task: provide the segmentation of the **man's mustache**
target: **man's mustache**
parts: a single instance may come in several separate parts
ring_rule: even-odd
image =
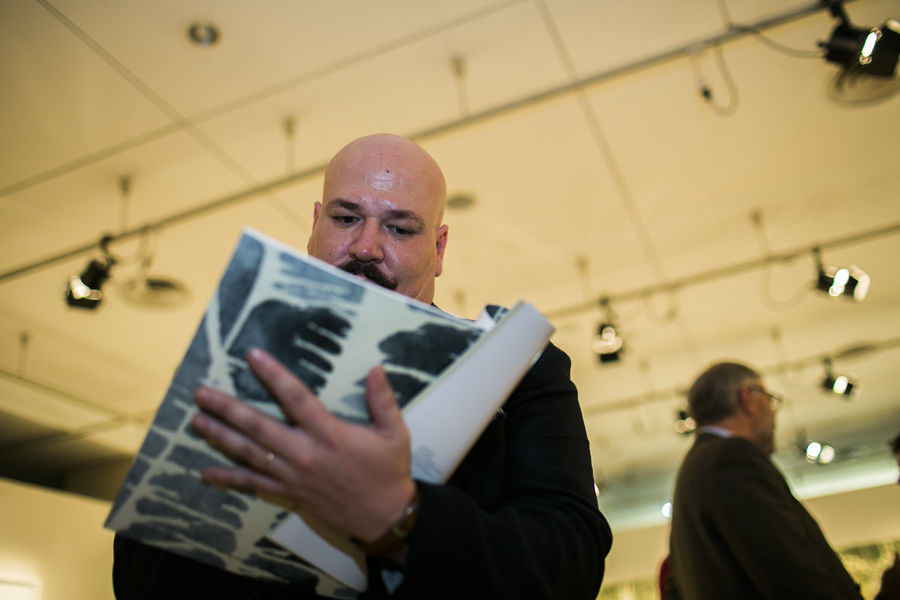
[[[339,266],[339,268],[351,274],[356,275],[361,274],[368,279],[381,286],[390,290],[395,290],[398,286],[398,282],[390,278],[379,270],[376,263],[370,262],[362,262],[356,259],[352,259],[347,262]]]

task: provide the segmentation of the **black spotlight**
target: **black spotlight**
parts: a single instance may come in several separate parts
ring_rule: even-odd
[[[829,464],[834,460],[836,453],[835,449],[827,443],[815,441],[810,441],[803,450],[805,458],[810,464],[820,464],[825,465]]]
[[[600,363],[618,362],[624,349],[624,343],[622,339],[618,334],[614,325],[610,323],[601,323],[598,327],[596,336],[594,338],[592,346],[597,356]]]
[[[858,380],[853,375],[843,374],[835,375],[832,369],[832,364],[830,359],[826,358],[823,362],[825,373],[821,385],[823,389],[835,395],[848,399],[852,396],[858,395],[860,387]]]
[[[863,28],[852,25],[842,7],[842,1],[830,2],[829,7],[833,16],[840,19],[827,42],[819,42],[820,47],[825,49],[825,60],[834,63],[851,72],[888,78],[895,76],[900,50],[900,24],[892,18],[877,28]]]
[[[832,297],[845,296],[860,302],[864,300],[868,292],[869,286],[869,276],[857,267],[852,266],[844,268],[825,267],[818,271],[817,288]]]
[[[597,357],[598,361],[602,364],[617,362],[619,361],[624,350],[624,342],[615,324],[616,320],[608,297],[603,297],[599,299],[599,305],[604,313],[604,320],[598,325],[596,334],[592,343],[592,348]]]
[[[697,426],[695,420],[691,417],[687,411],[682,409],[677,412],[676,419],[673,426],[676,432],[682,435],[688,435],[695,431]]]
[[[832,297],[838,297],[843,296],[861,302],[866,298],[870,285],[870,278],[868,274],[858,267],[854,265],[839,268],[831,266],[825,266],[822,261],[819,249],[814,247],[813,252],[817,271],[816,288]]]
[[[74,275],[69,278],[65,299],[68,305],[92,310],[97,308],[102,300],[103,296],[101,288],[104,282],[108,279],[112,263],[108,261],[91,260],[85,270],[79,275]]]
[[[828,373],[823,379],[822,384],[822,388],[838,396],[850,397],[856,389],[856,383],[852,377],[847,375],[842,375],[834,376]]]

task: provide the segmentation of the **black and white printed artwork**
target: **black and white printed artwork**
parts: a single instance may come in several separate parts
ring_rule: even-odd
[[[315,582],[317,594],[334,597],[353,597],[357,593],[265,538],[289,513],[250,495],[220,490],[203,484],[199,475],[206,466],[229,462],[193,433],[188,423],[195,411],[192,396],[196,388],[204,384],[225,391],[280,419],[284,419],[275,401],[253,376],[243,358],[251,347],[262,347],[291,369],[336,415],[351,422],[369,422],[364,396],[364,378],[376,363],[384,366],[402,408],[406,406],[481,337],[483,330],[470,323],[351,276],[255,232],[246,229],[154,419],[108,517],[106,526],[125,536],[241,574],[274,581]]]

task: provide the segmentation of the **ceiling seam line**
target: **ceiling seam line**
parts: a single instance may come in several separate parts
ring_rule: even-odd
[[[79,405],[84,408],[105,413],[109,416],[120,419],[134,420],[127,415],[120,413],[109,407],[75,395],[67,391],[22,375],[16,374],[0,366],[0,378],[29,387],[43,393],[48,393],[73,405]]]
[[[0,188],[0,198],[19,192],[98,162],[118,155],[181,130],[179,125],[171,123],[147,133],[83,156],[76,159],[9,184]]]
[[[52,434],[37,436],[22,440],[18,440],[4,445],[0,445],[0,452],[16,451],[21,452],[68,442],[86,438],[94,434],[108,431],[129,421],[125,416],[100,422],[70,431],[58,431]],[[124,454],[130,454],[128,451],[118,450]]]
[[[218,106],[184,118],[196,125],[230,112],[253,104],[298,86],[308,83],[395,50],[402,48],[476,20],[496,12],[500,12],[516,5],[523,4],[530,0],[509,0],[509,1],[469,13],[453,20],[360,52],[330,64],[323,66]],[[149,133],[84,156],[74,161],[55,167],[0,188],[0,198],[44,182],[153,140],[161,138],[175,130],[184,129],[180,124],[174,123]]]
[[[547,311],[543,313],[550,319],[574,315],[583,312],[596,309],[600,301],[604,299],[610,302],[619,302],[641,298],[662,292],[672,292],[695,285],[739,274],[748,271],[762,268],[774,262],[788,262],[806,254],[812,255],[814,248],[824,249],[855,245],[876,238],[900,233],[900,221],[889,225],[831,239],[824,242],[815,242],[787,251],[699,272],[660,284],[599,296],[596,301],[576,304]]]
[[[450,122],[423,130],[410,136],[413,139],[423,139],[435,136],[533,104],[572,92],[573,88],[598,85],[606,80],[648,67],[689,54],[699,45],[706,45],[722,43],[731,39],[753,35],[756,30],[762,30],[796,20],[825,9],[823,5],[815,4],[807,7],[764,20],[759,22],[665,51],[656,55],[625,65],[585,77],[573,83],[539,92]],[[190,117],[198,123],[222,113],[205,115]],[[8,193],[7,188],[0,188],[0,198]],[[511,5],[527,0],[515,0]],[[844,0],[850,3],[857,0]]]
[[[128,230],[109,235],[108,243],[113,243],[141,235],[148,230],[161,229],[179,224],[184,221],[188,221],[201,215],[221,209],[235,203],[261,194],[320,173],[324,171],[326,165],[320,165],[310,169],[283,177],[218,199],[156,220]],[[0,274],[0,283],[13,278],[24,275],[32,271],[99,249],[99,239],[98,242],[86,243],[69,249]]]
[[[607,80],[612,79],[690,54],[700,45],[722,44],[728,41],[753,35],[758,30],[762,30],[796,20],[826,9],[823,5],[815,3],[804,8],[796,10],[749,25],[739,30],[732,30],[706,38],[690,42],[635,61],[586,76],[574,82],[570,82],[531,94],[456,120],[422,130],[410,137],[414,139],[425,139],[432,137],[535,104],[574,92],[578,89],[601,84]]]
[[[226,168],[243,181],[245,185],[256,186],[259,184],[251,173],[236,159],[217,144],[193,122],[179,111],[88,34],[56,8],[47,0],[36,0],[48,11],[106,63],[168,118],[191,136]],[[267,200],[276,204],[289,219],[291,214],[306,226],[306,221],[274,195]]]
[[[827,358],[841,357],[842,355],[853,356],[860,354],[872,354],[887,351],[900,346],[900,337],[894,337],[872,343],[866,343],[862,346],[851,346],[829,353],[823,353],[798,359],[779,362],[756,370],[762,375],[780,375],[790,371],[794,371],[820,364]],[[596,415],[627,410],[653,403],[667,401],[679,396],[686,397],[688,386],[671,386],[664,389],[625,398],[607,403],[583,406],[582,410],[586,418],[590,415]]]
[[[594,142],[605,161],[607,169],[617,190],[620,202],[623,206],[658,282],[666,281],[667,277],[660,255],[652,241],[645,221],[639,211],[629,184],[613,150],[612,145],[583,87],[577,87],[574,92],[591,131]],[[571,83],[577,81],[577,73],[572,59],[567,49],[545,0],[535,0],[545,25],[556,49],[559,58]],[[681,339],[688,352],[692,354],[696,362],[700,362],[700,352],[693,334],[688,324],[679,311],[676,310],[677,324],[681,332]],[[674,305],[678,305],[673,293],[670,299]]]
[[[590,128],[596,145],[604,159],[622,203],[635,229],[641,245],[659,280],[665,280],[666,276],[657,252],[653,246],[645,225],[636,208],[633,196],[601,124],[587,98],[584,89],[577,85],[577,74],[573,63],[561,38],[544,0],[535,0],[547,29],[570,83],[576,84],[573,93],[578,100],[585,118]]]
[[[236,109],[241,108],[296,87],[356,65],[390,52],[419,42],[430,37],[443,33],[496,12],[500,12],[512,6],[525,3],[530,0],[511,0],[483,9],[477,10],[452,20],[365,50],[281,82],[217,107],[198,113],[197,118],[202,121]]]

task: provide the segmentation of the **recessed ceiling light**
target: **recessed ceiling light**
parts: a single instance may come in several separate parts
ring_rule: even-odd
[[[197,45],[204,46],[211,46],[218,42],[220,35],[218,27],[213,22],[195,22],[188,29],[188,36],[191,41]]]

